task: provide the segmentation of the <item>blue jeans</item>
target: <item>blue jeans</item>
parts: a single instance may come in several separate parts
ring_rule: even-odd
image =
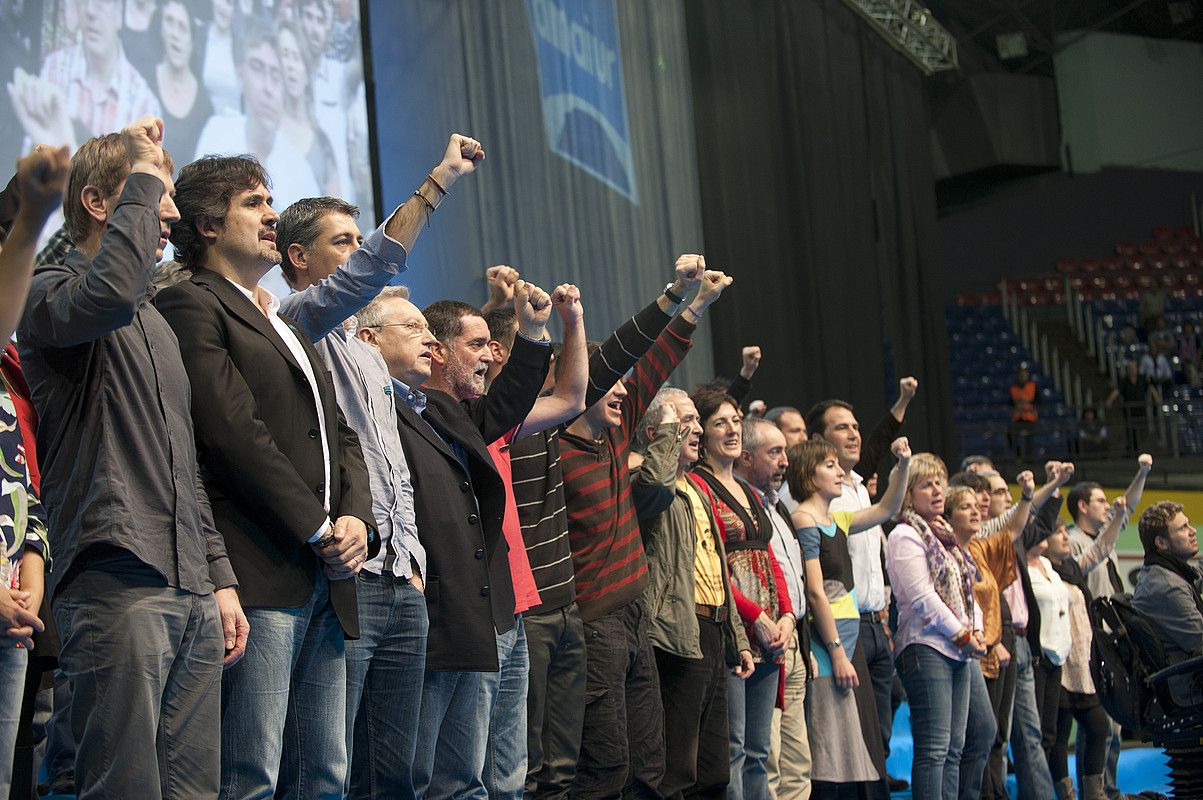
[[[481,712],[488,708],[489,728],[484,765],[483,782],[489,798],[493,800],[505,799],[519,800],[523,797],[527,768],[527,690],[529,675],[529,659],[523,620],[519,614],[512,630],[497,637],[500,672],[486,673],[482,682]]]
[[[1011,729],[1010,742],[1017,780],[1019,800],[1041,800],[1055,795],[1047,760],[1041,745],[1041,727],[1035,699],[1035,687],[1030,646],[1025,636],[1016,636],[1012,657],[1016,667],[1016,685],[1011,716]]]
[[[429,621],[423,594],[408,581],[362,572],[357,579],[357,587],[360,639],[346,642],[347,688],[346,720],[349,769],[345,785],[348,798],[416,798],[412,770],[417,740]]]
[[[346,770],[346,667],[343,631],[329,600],[329,583],[319,571],[310,600],[298,608],[245,608],[250,627],[245,657],[226,672],[222,688],[221,771],[221,800],[242,800],[342,798]]]
[[[952,659],[925,645],[911,643],[897,657],[897,668],[910,705],[914,753],[911,784],[914,800],[957,800],[959,788],[959,774],[969,712],[971,674],[975,664]]]
[[[969,708],[966,731],[959,772],[959,800],[977,800],[981,799],[984,772],[997,732],[997,725],[990,697],[978,661],[969,661]]]
[[[730,674],[727,680],[730,763],[730,776],[726,796],[732,800],[768,800],[771,796],[769,788],[767,765],[771,747],[772,720],[779,687],[780,666],[775,664],[757,664],[753,674],[745,680]],[[675,735],[674,731],[666,731],[666,736]]]
[[[0,640],[0,798],[8,798],[12,779],[13,758],[22,703],[26,671],[29,655],[25,648],[16,647],[12,640]]]

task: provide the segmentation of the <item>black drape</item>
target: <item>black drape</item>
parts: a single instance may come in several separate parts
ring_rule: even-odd
[[[933,175],[922,74],[839,0],[689,0],[685,5],[707,261],[737,275],[737,283],[712,320],[715,342],[761,343],[767,352],[753,393],[769,402],[806,407],[828,396],[854,402],[863,426],[870,426],[896,396],[897,386],[882,376],[916,375],[921,387],[905,428],[915,448],[949,454],[951,416]]]

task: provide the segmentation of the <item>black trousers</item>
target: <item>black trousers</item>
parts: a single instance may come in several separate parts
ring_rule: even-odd
[[[1013,658],[1001,671],[997,678],[985,679],[997,725],[997,735],[989,756],[984,776],[982,795],[983,800],[1009,800],[1006,784],[1006,769],[1007,751],[1010,735],[1011,714],[1016,684],[1016,667]],[[1008,615],[1004,615],[1002,643],[1009,653],[1013,652],[1015,634]]]
[[[871,678],[883,743],[883,750],[887,759],[890,752],[890,741],[892,732],[893,710],[892,698],[895,675],[893,658],[883,624],[879,621],[871,621],[862,616],[860,621],[857,649],[863,649],[869,674]]]
[[[580,752],[586,689],[586,656],[584,628],[577,605],[572,603],[566,607],[534,615],[526,614],[523,619],[529,655],[529,677],[527,701],[528,721],[528,771],[525,790],[525,797],[560,800],[569,796]]]
[[[703,655],[701,659],[685,658],[654,648],[658,670],[666,731],[671,731],[671,736],[666,736],[665,773],[659,789],[667,798],[723,798],[730,778],[726,667],[722,624],[699,616],[699,642]]]
[[[1050,771],[1054,782],[1068,776],[1068,745],[1072,723],[1076,719],[1085,737],[1084,751],[1076,754],[1083,764],[1083,775],[1102,775],[1106,766],[1108,746],[1109,718],[1100,704],[1096,695],[1085,695],[1066,692],[1066,701],[1059,710],[1056,738],[1050,761]]]
[[[1056,740],[1061,692],[1061,666],[1052,664],[1047,658],[1042,658],[1033,666],[1036,705],[1041,725],[1041,746],[1051,767],[1052,761],[1052,751]]]
[[[596,798],[659,797],[658,788],[664,773],[665,750],[664,717],[657,670],[641,602],[635,601],[585,625],[587,658],[585,706],[580,758],[571,795],[578,800],[592,800]]]

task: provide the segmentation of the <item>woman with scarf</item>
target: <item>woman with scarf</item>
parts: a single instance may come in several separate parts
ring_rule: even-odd
[[[1032,574],[1050,563],[1065,592],[1065,615],[1041,615],[1041,642],[1047,633],[1052,641],[1069,643],[1060,666],[1059,693],[1056,686],[1046,687],[1045,698],[1057,697],[1056,706],[1050,701],[1041,710],[1042,741],[1051,738],[1048,761],[1058,798],[1065,800],[1075,798],[1073,779],[1068,772],[1068,745],[1072,725],[1075,720],[1085,733],[1085,749],[1076,755],[1083,765],[1083,784],[1080,788],[1083,800],[1106,800],[1103,775],[1107,753],[1108,718],[1098,699],[1090,670],[1091,645],[1093,636],[1090,606],[1093,599],[1087,585],[1086,575],[1105,562],[1114,548],[1120,532],[1128,521],[1126,498],[1121,495],[1113,504],[1109,521],[1091,545],[1076,558],[1071,555],[1069,537],[1064,520],[1059,518],[1052,534],[1045,542],[1033,548],[1034,559],[1029,556],[1029,574],[1038,603],[1043,590],[1036,587],[1045,577]]]
[[[955,800],[960,794],[960,770],[966,739],[972,683],[981,676],[975,661],[986,653],[981,614],[972,591],[980,573],[972,557],[958,545],[954,531],[944,517],[947,470],[942,460],[930,453],[918,453],[912,460],[901,519],[887,540],[887,569],[900,613],[894,638],[897,670],[908,697],[914,746],[912,789],[915,800]],[[988,743],[975,764],[966,764],[980,779],[989,749]]]
[[[703,430],[695,476],[708,491],[715,523],[725,547],[731,592],[744,625],[756,668],[745,680],[733,675],[728,677],[728,703],[730,776],[727,797],[737,800],[767,800],[770,796],[767,767],[770,750],[772,717],[779,693],[781,665],[785,650],[793,636],[796,625],[783,574],[768,545],[774,529],[753,489],[733,474],[733,466],[742,451],[742,416],[737,403],[723,388],[701,387],[691,395]]]
[[[891,448],[898,461],[890,476],[889,486],[878,503],[856,512],[830,512],[830,502],[842,494],[844,474],[832,444],[820,439],[803,442],[789,448],[787,474],[791,495],[801,501],[792,516],[804,559],[812,652],[818,668],[806,697],[808,729],[822,734],[811,737],[813,797],[817,800],[845,797],[851,783],[860,797],[875,796],[874,788],[885,786],[885,760],[875,700],[864,654],[856,648],[860,625],[848,536],[888,521],[901,507],[911,455],[907,438],[898,438]]]

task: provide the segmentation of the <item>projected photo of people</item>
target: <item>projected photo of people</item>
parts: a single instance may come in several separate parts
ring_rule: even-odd
[[[0,100],[0,163],[12,163],[36,143],[67,143],[73,148],[91,136],[122,129],[125,124],[148,114],[164,117],[165,145],[180,166],[202,155],[254,153],[272,176],[274,205],[278,211],[301,197],[334,194],[362,208],[361,224],[375,226],[359,4],[351,0],[0,0],[0,64],[7,86]],[[270,288],[285,292],[282,280]]]

